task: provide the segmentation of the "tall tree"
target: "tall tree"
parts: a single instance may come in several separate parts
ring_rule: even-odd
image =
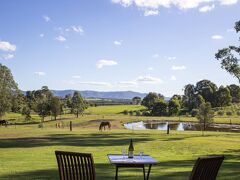
[[[235,103],[239,103],[240,101],[240,87],[234,84],[232,84],[226,87],[230,90],[230,93],[232,97],[232,102]]]
[[[0,65],[0,118],[8,111],[10,110],[11,106],[11,101],[14,94],[15,96],[18,92],[18,88],[16,82],[15,82],[10,70],[5,66],[1,64]]]
[[[228,106],[230,105],[232,101],[232,97],[230,93],[230,90],[226,87],[220,86],[218,91],[217,91],[215,96],[216,106],[221,107]]]
[[[51,115],[53,115],[55,120],[57,119],[57,116],[61,114],[61,109],[62,111],[61,105],[61,101],[59,97],[55,97],[55,96],[51,98],[50,103],[50,107]]]
[[[216,59],[220,61],[221,63],[221,67],[231,74],[232,75],[237,78],[240,83],[240,67],[239,63],[240,59],[239,57],[240,53],[240,46],[229,46],[228,48],[220,49],[215,55]],[[240,32],[240,21],[239,21],[235,23],[235,27],[236,33]],[[240,42],[240,37],[239,40]]]
[[[158,94],[153,92],[149,92],[151,93],[148,93],[146,97],[144,97],[142,101],[142,105],[146,107],[150,110],[152,110],[155,102],[156,102],[160,99]]]
[[[196,93],[201,95],[204,99],[206,102],[210,102],[212,106],[213,104],[214,106],[214,97],[215,99],[214,95],[218,88],[214,83],[208,80],[202,80],[198,82],[197,83],[195,89]]]
[[[74,115],[75,113],[78,119],[80,113],[81,115],[87,107],[85,102],[82,97],[78,91],[75,91],[72,98],[72,109],[74,113]]]
[[[132,100],[132,104],[138,105],[141,104],[141,97],[135,96],[137,97],[133,97]]]
[[[155,101],[153,105],[153,107],[151,113],[153,116],[166,116],[168,114],[167,111],[168,105],[164,100],[160,99],[156,101]]]
[[[181,107],[180,103],[178,99],[173,98],[173,99],[170,100],[168,104],[168,109],[169,115],[177,115],[179,112]]]
[[[211,107],[211,105],[208,101],[207,103],[204,103],[200,105],[198,114],[196,115],[198,116],[196,116],[202,126],[202,130],[205,131],[207,126],[213,122],[214,112]]]
[[[42,118],[42,122],[44,122],[45,117],[49,116],[50,114],[50,106],[49,101],[48,101],[45,99],[41,100],[40,100],[37,102],[36,111],[41,118]]]

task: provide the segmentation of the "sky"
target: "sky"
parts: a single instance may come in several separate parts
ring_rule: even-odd
[[[45,85],[54,90],[72,89],[77,90],[118,91],[131,90],[141,92],[157,92],[167,96],[175,94],[183,94],[183,89],[185,85],[190,83],[195,84],[198,80],[208,79],[219,85],[239,84],[237,80],[221,68],[220,62],[215,59],[216,50],[233,45],[239,45],[238,36],[233,28],[236,21],[240,20],[240,0],[50,0],[33,1],[29,0],[0,0],[0,8],[0,63],[10,68],[15,80],[21,90],[30,90],[39,89]]]

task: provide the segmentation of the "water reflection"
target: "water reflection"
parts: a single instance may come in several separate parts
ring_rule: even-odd
[[[156,130],[167,130],[167,126],[169,125],[170,130],[183,131],[189,131],[187,130],[194,131],[201,131],[201,125],[197,123],[181,122],[153,122],[155,123],[149,122],[145,122],[141,121],[139,122],[135,122],[123,124],[126,129],[137,130],[155,129]],[[220,124],[213,124],[215,125],[211,125],[205,130],[210,131],[229,132],[240,132],[240,125],[236,125]]]

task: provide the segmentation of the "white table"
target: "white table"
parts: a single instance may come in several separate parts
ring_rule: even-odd
[[[138,155],[133,158],[129,158],[126,156],[122,157],[124,156],[117,154],[109,154],[108,157],[110,163],[116,166],[116,171],[115,180],[119,179],[118,178],[118,168],[142,168],[143,170],[143,174],[144,180],[148,180],[150,175],[151,167],[153,165],[158,163],[158,161],[153,158],[152,157],[148,155],[138,156]],[[145,166],[146,165],[150,166],[148,168],[147,176],[146,177]]]

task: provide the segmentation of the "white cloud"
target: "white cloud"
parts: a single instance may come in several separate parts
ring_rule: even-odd
[[[43,32],[42,34],[39,35],[42,39],[44,36]]]
[[[152,56],[154,58],[159,58],[159,53],[158,55],[157,53]]]
[[[237,31],[233,28],[229,28],[231,29],[227,29],[227,32],[233,32]]]
[[[41,76],[45,76],[46,74],[47,73],[40,71],[34,72],[35,75]]]
[[[213,35],[211,38],[214,40],[220,40],[224,38],[220,35]]]
[[[144,12],[144,16],[155,16],[159,14],[159,11],[157,10],[145,10]]]
[[[49,16],[45,15],[44,14],[43,19],[47,22],[49,22],[51,20]]]
[[[78,82],[75,84],[82,84],[86,85],[99,86],[111,86],[111,83],[103,82],[98,82],[91,81],[87,82]]]
[[[203,13],[212,11],[215,7],[215,6],[213,3],[212,5],[208,5],[204,6],[199,9],[199,12],[203,12]]]
[[[66,40],[66,38],[60,35],[54,39],[61,42],[67,41]]]
[[[72,26],[71,28],[74,32],[81,33],[81,34],[85,32],[84,31],[82,27],[80,26]],[[69,31],[68,27],[66,30],[65,28],[65,31]]]
[[[121,46],[122,45],[122,41],[114,41],[114,44],[118,46]]]
[[[116,61],[112,60],[107,60],[101,59],[103,60],[99,60],[96,64],[97,68],[101,69],[102,68],[105,66],[113,66],[118,64]]]
[[[153,77],[149,75],[145,76],[141,76],[136,79],[137,82],[148,83],[154,83],[154,84],[158,83],[162,83],[163,81],[159,78]]]
[[[16,49],[16,45],[10,43],[6,41],[0,41],[0,50],[5,51],[15,51]]]
[[[144,14],[157,15],[158,13],[158,11],[161,7],[166,8],[176,7],[181,10],[191,9],[196,8],[198,8],[203,5],[208,6],[209,6],[208,8],[204,8],[199,12],[205,12],[209,11],[209,8],[212,10],[213,9],[211,5],[214,3],[215,4],[219,3],[222,5],[230,5],[235,4],[239,1],[237,0],[110,0],[114,3],[119,4],[125,7],[134,6],[138,7],[139,9],[144,11]]]
[[[7,55],[3,55],[2,58],[2,59],[7,60],[14,58],[14,55],[12,54],[5,54]]]
[[[239,1],[237,0],[219,0],[221,5],[232,5],[237,3]]]
[[[173,81],[176,81],[176,78],[173,74],[170,79]]]
[[[133,81],[122,81],[118,83],[119,87],[136,87],[137,86],[137,82]]]
[[[82,78],[78,75],[73,75],[72,78],[77,79],[79,79]]]
[[[155,68],[152,67],[148,67],[148,70],[151,71]]]
[[[187,68],[183,65],[179,66],[174,66],[173,64],[172,69],[173,70],[185,70]]]
[[[172,56],[168,57],[165,57],[169,60],[174,60],[178,57]]]

